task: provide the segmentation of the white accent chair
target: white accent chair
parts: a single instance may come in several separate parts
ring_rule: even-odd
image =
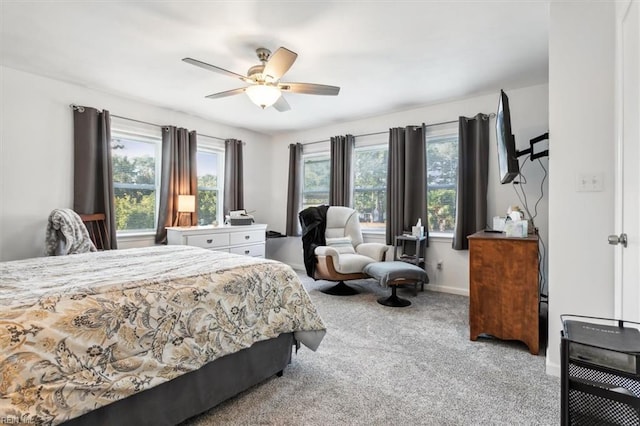
[[[346,285],[343,281],[357,279],[370,278],[367,274],[363,273],[363,269],[370,263],[384,261],[388,246],[380,243],[364,243],[357,211],[348,207],[336,206],[330,206],[327,211],[325,237],[328,245],[316,247],[314,253],[318,262],[315,269],[314,278],[319,279],[339,282],[334,286],[322,292],[335,295],[349,295],[358,294],[357,290]]]

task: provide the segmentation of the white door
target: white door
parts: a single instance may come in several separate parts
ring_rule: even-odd
[[[616,98],[617,108],[617,139],[616,206],[616,234],[609,239],[614,244],[616,235],[620,241],[615,248],[615,277],[616,299],[615,313],[617,318],[640,322],[640,160],[640,5],[638,0],[618,3],[617,16],[618,39],[617,82]],[[626,248],[623,240],[626,233]]]

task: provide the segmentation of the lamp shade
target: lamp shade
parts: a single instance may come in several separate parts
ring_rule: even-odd
[[[195,195],[178,195],[178,212],[182,212],[191,213],[195,212]]]
[[[260,84],[256,84],[246,88],[246,93],[253,103],[263,108],[263,109],[272,105],[280,98],[281,94],[280,90],[275,86]]]

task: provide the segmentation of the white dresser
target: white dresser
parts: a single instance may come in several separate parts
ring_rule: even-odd
[[[173,245],[184,245],[195,246],[214,250],[255,257],[265,257],[266,224],[252,224],[254,225],[236,226],[205,226],[183,227],[166,227],[167,233],[168,244]]]

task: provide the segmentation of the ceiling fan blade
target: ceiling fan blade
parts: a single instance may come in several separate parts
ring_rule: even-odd
[[[291,67],[295,61],[298,55],[294,52],[283,47],[279,47],[269,58],[269,59],[265,65],[263,72],[264,75],[272,77],[275,80],[279,80]]]
[[[317,95],[323,95],[334,96],[339,95],[340,87],[334,86],[317,84],[307,83],[281,83],[277,86],[283,91],[295,93]]]
[[[273,104],[273,106],[276,110],[280,112],[284,112],[290,110],[291,108],[287,101],[286,100],[283,96],[280,96],[278,100]]]
[[[245,92],[246,88],[236,88],[238,89],[234,89],[205,96],[206,98],[211,99],[215,99],[240,94]]]
[[[238,78],[244,81],[251,81],[247,77],[233,72],[210,64],[188,57],[181,60],[185,62],[202,68],[211,71],[227,75],[233,77]]]

